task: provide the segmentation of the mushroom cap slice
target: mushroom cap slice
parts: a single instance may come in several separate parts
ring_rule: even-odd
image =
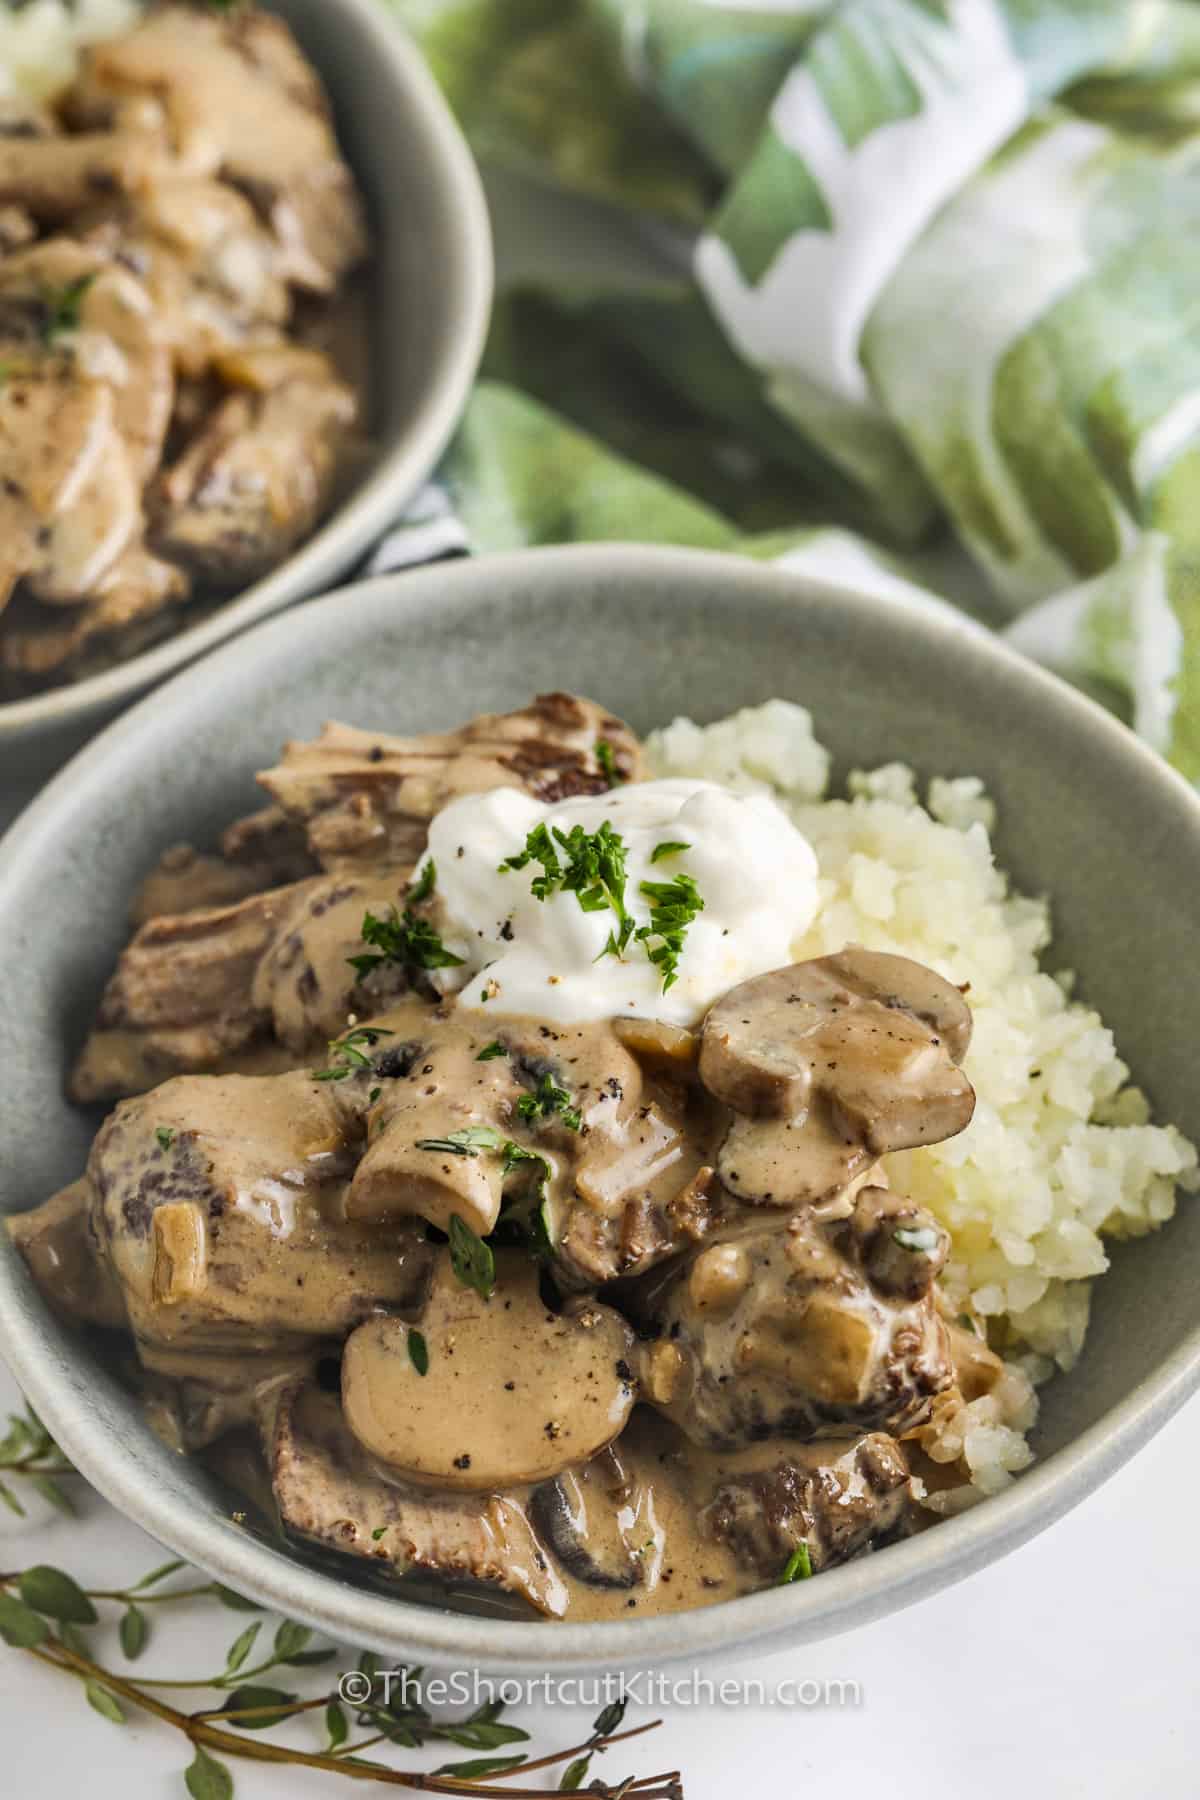
[[[943,1140],[966,1127],[974,1110],[974,1091],[958,1064],[970,1040],[971,1016],[959,990],[934,972],[906,958],[850,948],[838,954],[771,972],[739,985],[711,1009],[702,1026],[699,1071],[704,1087],[737,1114],[720,1154],[717,1171],[737,1197],[784,1206],[810,1202],[845,1184],[881,1154]]]
[[[350,1430],[372,1457],[413,1484],[460,1492],[494,1491],[547,1480],[600,1451],[620,1433],[633,1406],[632,1331],[616,1311],[590,1301],[560,1314],[550,1311],[540,1297],[538,1268],[524,1253],[498,1254],[496,1287],[489,1301],[457,1281],[446,1258],[437,1270],[418,1326],[428,1358],[425,1374],[412,1341],[413,1328],[397,1317],[379,1317],[362,1324],[347,1340],[342,1369],[343,1410]]]

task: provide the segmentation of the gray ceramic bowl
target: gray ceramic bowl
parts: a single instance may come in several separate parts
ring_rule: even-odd
[[[375,250],[371,312],[375,455],[363,480],[323,527],[275,572],[191,626],[186,625],[155,647],[93,676],[0,708],[0,758],[30,774],[56,764],[132,697],[244,627],[331,585],[347,573],[398,514],[433,468],[461,413],[481,354],[492,292],[492,251],[486,204],[473,160],[421,55],[380,0],[262,0],[288,21],[324,79],[333,102],[341,142],[369,202]]]
[[[181,835],[202,843],[255,798],[252,772],[271,763],[284,736],[313,734],[329,715],[400,732],[443,728],[482,708],[508,708],[553,685],[579,689],[646,729],[683,711],[704,721],[777,694],[809,705],[841,768],[903,757],[925,773],[981,773],[1001,805],[1001,854],[1023,886],[1055,897],[1057,965],[1073,966],[1163,1115],[1200,1137],[1195,1051],[1200,992],[1193,914],[1200,883],[1200,799],[1107,714],[955,617],[837,593],[729,558],[622,546],[505,555],[382,579],[310,604],[243,637],[148,699],[98,738],[43,794],[0,847],[0,930],[6,976],[0,1047],[4,1089],[0,1207],[24,1209],[79,1172],[91,1126],[61,1099],[63,1075],[126,930],[127,900],[142,870]],[[1167,1230],[1116,1251],[1113,1270],[1097,1288],[1090,1342],[1079,1368],[1047,1389],[1035,1467],[1001,1496],[914,1539],[812,1580],[679,1617],[583,1626],[473,1619],[369,1592],[235,1528],[200,1470],[157,1444],[128,1398],[48,1314],[6,1243],[0,1249],[0,1310],[12,1369],[75,1462],[114,1503],[167,1545],[237,1587],[337,1635],[416,1661],[513,1669],[650,1664],[832,1634],[924,1596],[1009,1551],[1068,1509],[1134,1453],[1200,1381],[1200,1206],[1185,1206]]]

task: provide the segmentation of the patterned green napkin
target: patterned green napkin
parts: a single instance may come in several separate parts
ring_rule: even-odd
[[[1200,779],[1200,12],[1194,0],[384,0],[418,36],[480,156],[566,190],[619,203],[674,249],[677,274],[648,287],[613,284],[509,296],[497,316],[486,371],[445,471],[460,518],[476,547],[620,537],[745,549],[842,581],[937,603],[904,555],[951,531],[987,583],[995,620],[1023,650],[1104,693],[1194,781]]]

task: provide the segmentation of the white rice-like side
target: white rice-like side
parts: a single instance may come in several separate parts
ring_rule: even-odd
[[[978,1096],[971,1127],[948,1143],[888,1157],[889,1179],[939,1217],[953,1238],[943,1286],[953,1307],[982,1314],[1009,1359],[1009,1374],[995,1393],[939,1416],[924,1446],[939,1461],[963,1461],[971,1472],[972,1488],[931,1497],[946,1512],[1003,1486],[1032,1459],[1025,1437],[1037,1414],[1032,1384],[1076,1362],[1086,1335],[1091,1282],[1109,1266],[1104,1239],[1145,1234],[1173,1216],[1178,1190],[1200,1187],[1196,1150],[1175,1127],[1156,1125],[1100,1017],[1039,964],[1051,938],[1049,904],[1014,892],[990,849],[995,810],[978,778],[934,779],[921,805],[912,771],[899,763],[850,777],[848,800],[825,798],[830,761],[804,708],[775,700],[703,729],[683,719],[652,736],[647,747],[653,774],[707,777],[742,791],[770,791],[810,839],[819,859],[821,906],[813,926],[792,948],[797,959],[830,953],[852,943],[907,955],[968,986],[975,1027],[965,1067]]]
[[[16,10],[0,1],[0,93],[22,93],[40,101],[69,84],[77,70],[79,50],[92,43],[118,35],[132,27],[142,9],[137,0],[54,0],[36,0]]]

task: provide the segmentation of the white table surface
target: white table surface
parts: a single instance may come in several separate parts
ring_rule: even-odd
[[[857,1683],[858,1705],[818,1707],[662,1707],[664,1725],[625,1754],[609,1752],[606,1777],[679,1766],[690,1800],[778,1800],[821,1792],[845,1800],[1073,1800],[1189,1800],[1200,1795],[1195,1713],[1200,1674],[1197,1496],[1200,1492],[1200,1404],[1197,1397],[1122,1474],[1032,1544],[944,1595],[824,1645],[735,1665],[728,1673],[771,1694],[781,1682]],[[119,1729],[90,1711],[77,1684],[0,1645],[0,1795],[15,1799],[182,1800],[183,1739],[150,1720]],[[502,273],[512,276],[570,264],[576,274],[597,273],[643,255],[604,209],[567,206],[506,182],[493,184]],[[44,1515],[23,1524],[0,1511],[0,1558],[10,1570],[44,1560],[64,1566],[91,1586],[126,1585],[163,1558],[159,1548],[79,1484],[81,1520]],[[170,1609],[135,1672],[176,1675],[216,1667],[243,1619],[210,1604]],[[238,1800],[301,1800],[359,1791],[331,1775],[236,1765]],[[537,1753],[585,1738],[594,1708],[523,1707]],[[427,1767],[467,1751],[406,1755],[406,1765]],[[16,1392],[0,1367],[0,1412]],[[297,1725],[293,1741],[320,1746]],[[628,1724],[653,1715],[630,1708]],[[110,1641],[111,1667],[125,1666]]]
[[[1200,1663],[1195,1500],[1200,1483],[1200,1401],[1198,1397],[1125,1470],[1034,1543],[939,1597],[822,1645],[732,1665],[728,1673],[771,1694],[781,1682],[858,1683],[859,1704],[827,1707],[714,1706],[629,1709],[628,1725],[662,1712],[664,1725],[629,1750],[608,1752],[606,1776],[680,1767],[688,1800],[781,1800],[820,1793],[846,1800],[1074,1800],[1188,1800],[1200,1793],[1195,1717]],[[181,1736],[150,1720],[119,1729],[89,1710],[78,1683],[0,1645],[0,1793],[16,1800],[64,1800],[82,1791],[89,1800],[186,1800],[179,1772],[189,1759]],[[91,1587],[124,1586],[163,1560],[159,1547],[75,1481],[84,1517],[0,1521],[0,1558],[10,1570],[43,1561],[64,1566]],[[157,1634],[132,1672],[175,1676],[214,1669],[246,1618],[208,1603],[189,1603],[154,1620]],[[356,1790],[330,1774],[235,1765],[238,1800],[324,1800]],[[512,1715],[533,1732],[535,1754],[583,1739],[595,1709],[537,1704]],[[402,1766],[431,1768],[466,1751],[405,1753]],[[319,1749],[316,1732],[296,1727],[292,1741]],[[0,1369],[0,1406],[16,1393]],[[115,1669],[126,1667],[112,1641],[103,1639]],[[304,1691],[315,1691],[324,1671],[312,1671]]]

